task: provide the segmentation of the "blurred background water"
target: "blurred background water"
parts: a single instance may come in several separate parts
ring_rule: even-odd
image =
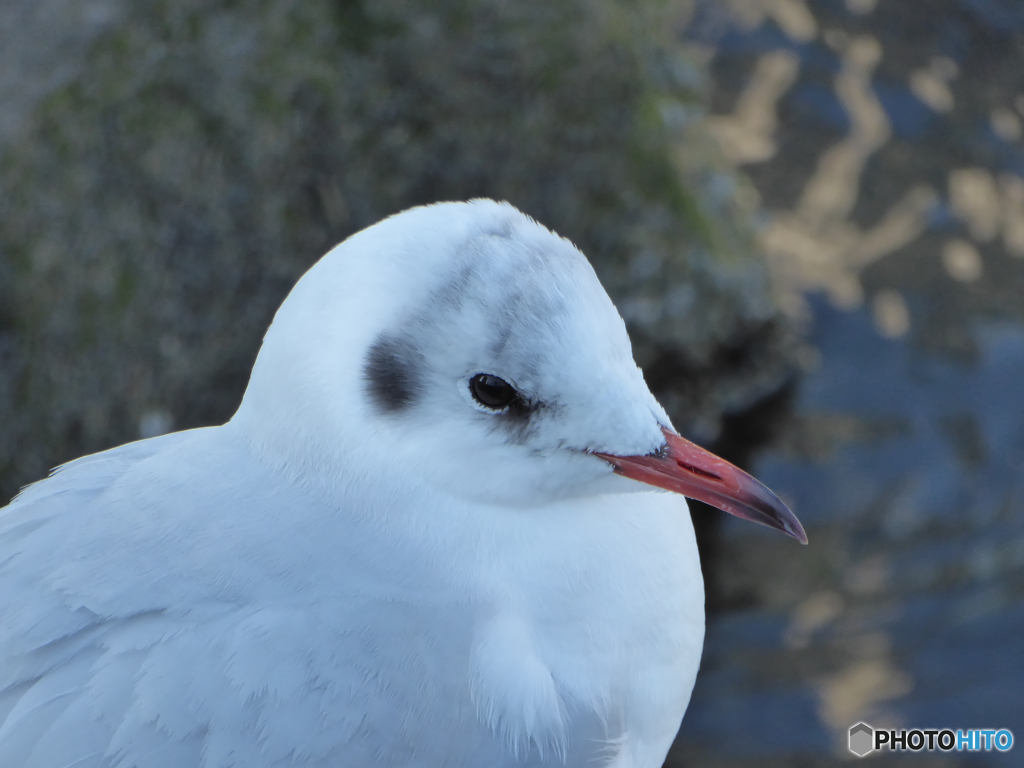
[[[770,217],[760,232],[782,302],[808,333],[803,372],[787,403],[790,415],[754,463],[756,474],[788,501],[807,527],[812,546],[796,554],[760,533],[724,520],[715,545],[713,606],[702,673],[677,746],[678,765],[825,765],[846,757],[846,730],[861,719],[876,727],[1003,727],[1024,735],[1024,266],[1021,121],[1024,110],[1024,6],[1016,2],[824,1],[708,4],[688,32],[707,46],[712,76],[711,102],[726,150],[749,174]],[[1009,752],[885,755],[889,761],[925,765],[1021,765],[1020,746]]]
[[[504,198],[581,244],[631,326],[638,360],[681,431],[747,466],[791,504],[809,531],[809,548],[706,509],[695,510],[708,588],[708,633],[702,673],[668,766],[825,766],[847,761],[846,730],[861,719],[877,727],[1008,728],[1024,740],[1024,146],[1024,6],[1016,0],[699,0],[571,3],[306,1],[7,0],[0,16],[0,502],[62,461],[128,440],[225,420],[237,404],[264,328],[293,281],[332,244],[381,217],[414,204],[476,196]],[[876,764],[1019,766],[1019,746],[1009,753],[882,754]]]

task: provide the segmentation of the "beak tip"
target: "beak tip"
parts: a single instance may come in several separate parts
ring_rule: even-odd
[[[781,521],[783,525],[782,528],[783,532],[803,545],[808,545],[808,537],[802,525],[799,521],[785,505],[781,506],[788,514],[788,518]]]
[[[781,531],[801,544],[808,545],[808,537],[801,523],[787,506],[779,500],[778,504],[780,513],[777,519],[777,523],[782,523],[778,527]]]

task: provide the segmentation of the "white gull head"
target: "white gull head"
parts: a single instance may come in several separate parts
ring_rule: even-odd
[[[408,210],[352,236],[327,255],[298,282],[269,329],[242,404],[234,420],[262,450],[304,477],[328,478],[353,473],[357,465],[374,474],[392,467],[455,498],[497,505],[541,506],[562,499],[608,493],[648,492],[651,484],[704,501],[732,514],[771,526],[806,543],[801,524],[769,490],[745,473],[677,436],[666,413],[650,392],[634,360],[625,325],[583,254],[572,244],[505,203],[479,199],[468,203],[445,203]]]
[[[590,455],[595,452],[625,455],[649,454],[661,448],[670,420],[649,391],[633,359],[625,326],[585,257],[573,245],[504,203],[481,200],[416,208],[383,221],[341,243],[302,278],[279,311],[267,335],[237,417],[269,447],[279,446],[291,460],[323,466],[329,459],[341,472],[357,453],[366,461],[395,465],[455,496],[495,504],[538,505],[560,498],[642,487],[614,476],[610,465]],[[489,385],[498,399],[483,402]]]

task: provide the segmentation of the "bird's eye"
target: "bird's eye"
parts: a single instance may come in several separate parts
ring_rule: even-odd
[[[518,393],[513,386],[500,378],[489,374],[477,374],[470,381],[470,391],[475,400],[481,405],[490,409],[499,410],[503,409],[509,405],[518,397]]]

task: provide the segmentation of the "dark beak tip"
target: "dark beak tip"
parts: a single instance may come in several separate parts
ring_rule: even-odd
[[[789,511],[788,507],[782,506],[783,514],[775,509],[774,514],[754,517],[737,516],[751,521],[780,532],[803,545],[808,545],[808,536],[798,519]]]
[[[801,544],[808,545],[808,537],[802,525],[798,519],[786,505],[782,504],[781,507],[786,513],[779,522],[783,523],[780,530]]]

